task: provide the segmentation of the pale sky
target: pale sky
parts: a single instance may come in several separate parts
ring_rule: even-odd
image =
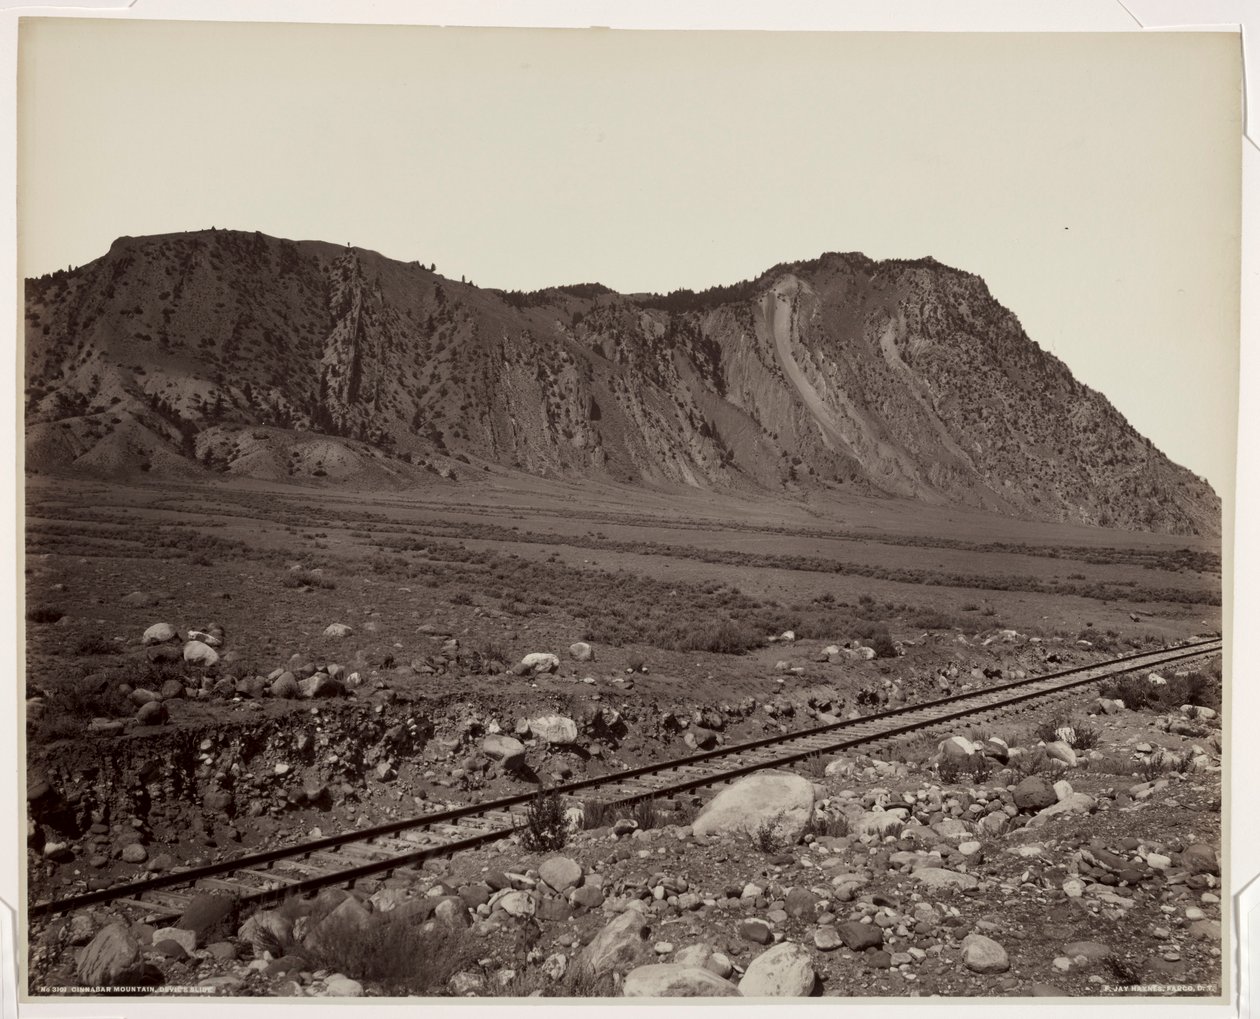
[[[1237,377],[1240,117],[1238,36],[1231,34],[969,35],[610,32],[51,20],[24,21],[19,84],[19,222],[24,276],[91,261],[118,236],[223,227],[358,245],[489,286],[520,289],[597,280],[623,292],[705,287],[752,277],[778,262],[855,249],[877,258],[925,256],[980,274],[1040,346],[1056,354],[1174,460],[1207,477],[1224,498],[1232,489]]]

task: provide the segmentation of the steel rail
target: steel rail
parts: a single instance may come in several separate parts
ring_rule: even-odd
[[[761,770],[790,764],[822,754],[889,739],[958,718],[1000,709],[1118,675],[1217,652],[1224,646],[1218,637],[1057,671],[904,706],[860,717],[797,730],[551,787],[552,792],[565,795],[718,760],[836,732],[838,741],[678,781],[610,799],[608,805],[678,793],[721,783]],[[287,861],[299,861],[315,853],[395,834],[523,806],[538,796],[536,790],[481,803],[453,808],[209,864],[30,906],[27,913],[32,919],[172,888],[194,885],[199,881]],[[239,897],[246,900],[288,895],[395,870],[438,856],[445,856],[511,835],[519,826],[499,827],[467,838],[452,840],[305,879],[290,880],[277,873],[278,886],[249,891]],[[843,730],[951,706],[951,711],[909,721],[904,724],[844,738]],[[995,694],[1021,689],[1015,696],[992,700]],[[1043,685],[1064,677],[1079,677],[1063,683]]]

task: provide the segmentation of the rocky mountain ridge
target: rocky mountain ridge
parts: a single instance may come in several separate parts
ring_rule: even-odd
[[[620,483],[798,494],[834,489],[977,507],[1025,518],[1182,533],[1219,534],[1221,502],[1206,483],[1170,461],[1134,430],[1103,396],[1078,383],[1064,364],[1038,347],[978,277],[927,259],[877,262],[854,252],[775,266],[756,279],[699,293],[625,296],[593,283],[522,293],[484,289],[362,249],[215,230],[119,240],[89,265],[26,281],[26,452],[28,469],[119,474],[226,475],[311,483],[351,482],[367,488],[408,488],[508,469],[564,478],[596,477]]]

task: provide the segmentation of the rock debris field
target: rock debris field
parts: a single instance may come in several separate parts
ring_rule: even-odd
[[[905,739],[875,756],[855,754],[810,760],[793,771],[763,771],[713,791],[609,807],[593,801],[547,819],[545,797],[532,807],[541,826],[420,869],[257,909],[215,893],[197,894],[180,917],[153,920],[105,904],[31,925],[31,990],[177,985],[232,996],[337,997],[416,995],[495,996],[1119,996],[1138,992],[1216,997],[1221,975],[1220,716],[1204,703],[1173,703],[1204,676],[1184,671],[1133,677],[1121,697],[1088,692],[1032,713]],[[600,650],[583,641],[495,665],[504,676],[533,685],[529,696],[429,704],[422,718],[385,671],[354,658],[296,657],[265,674],[233,675],[222,666],[228,635],[216,624],[183,630],[159,620],[142,631],[138,652],[170,673],[156,689],[130,684],[120,692],[134,718],[86,719],[89,749],[36,761],[29,772],[29,847],[32,902],[508,792],[854,714],[854,705],[822,694],[689,706],[625,701],[636,679],[624,669],[584,681]],[[976,657],[976,682],[995,681],[1029,645],[1023,637],[1001,641],[1005,656]],[[434,631],[435,654],[412,668],[436,668],[462,654],[458,638]],[[249,717],[211,725],[193,710],[205,702],[236,706]],[[548,694],[547,681],[585,692],[566,714]],[[354,628],[332,622],[323,633],[330,648],[349,642]],[[843,657],[844,648],[818,645],[809,656]],[[943,666],[927,682],[952,681]]]

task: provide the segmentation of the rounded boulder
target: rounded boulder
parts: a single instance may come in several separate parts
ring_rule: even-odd
[[[752,960],[739,984],[739,991],[745,996],[808,996],[813,990],[817,979],[811,954],[804,946],[793,942],[782,942]]]
[[[183,657],[185,662],[202,667],[211,667],[219,662],[219,653],[201,641],[190,641],[184,646]]]
[[[178,639],[178,632],[174,626],[165,622],[160,622],[152,625],[145,630],[142,641],[145,646],[167,643]]]
[[[810,823],[814,812],[815,794],[814,785],[806,778],[789,772],[767,771],[745,777],[722,791],[707,804],[691,827],[696,836],[747,834],[767,825],[773,826],[778,841],[795,844],[799,840]]]
[[[640,966],[628,973],[623,984],[623,996],[628,997],[713,997],[740,996],[742,992],[710,970],[700,967],[670,963]]]

